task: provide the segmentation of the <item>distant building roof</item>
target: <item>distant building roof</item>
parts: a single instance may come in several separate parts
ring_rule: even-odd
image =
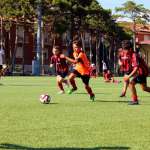
[[[139,32],[150,32],[150,24],[142,25],[144,24],[136,24],[136,31]],[[133,30],[133,23],[131,22],[118,22],[119,24],[125,28],[127,28]]]

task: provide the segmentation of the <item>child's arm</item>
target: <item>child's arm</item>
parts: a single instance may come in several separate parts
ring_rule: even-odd
[[[63,58],[64,58],[68,61],[74,64],[78,63],[77,62],[77,60],[73,59],[68,57],[63,54],[61,54],[60,57]]]
[[[135,67],[132,72],[128,75],[126,75],[124,76],[124,80],[127,81],[137,72],[138,68],[139,67]]]
[[[50,60],[50,64],[49,67],[52,68],[53,67],[55,62],[54,63],[53,55]]]

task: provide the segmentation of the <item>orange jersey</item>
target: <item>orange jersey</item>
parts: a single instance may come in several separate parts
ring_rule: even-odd
[[[75,70],[76,70],[82,75],[90,75],[90,63],[86,55],[83,51],[79,52],[80,53],[74,52],[73,54],[74,58],[78,60],[78,61],[75,66]]]

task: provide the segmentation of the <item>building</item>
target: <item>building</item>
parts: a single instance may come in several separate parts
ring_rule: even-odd
[[[3,45],[5,52],[5,56],[6,62],[9,66],[9,71],[13,73],[14,74],[31,74],[32,72],[32,62],[36,56],[36,40],[35,27],[34,23],[23,22],[23,21],[18,22],[15,20],[5,20],[1,18],[0,33],[0,42],[2,47]],[[49,31],[47,27],[45,31],[43,28],[42,48],[42,62],[43,66],[42,69],[46,71],[47,71],[47,66],[49,62],[49,59],[52,54],[51,50],[52,48],[53,41],[52,40],[50,31]]]
[[[136,24],[136,44],[139,44],[140,46],[140,50],[142,54],[142,55],[149,67],[150,69],[150,25],[148,24],[144,25],[140,24]],[[133,30],[133,23],[129,22],[118,22],[120,26],[124,28],[125,31],[129,33],[130,31],[130,34]]]
[[[136,43],[140,45],[142,54],[145,59],[145,60],[150,68],[150,25],[146,26],[137,26],[136,33]]]

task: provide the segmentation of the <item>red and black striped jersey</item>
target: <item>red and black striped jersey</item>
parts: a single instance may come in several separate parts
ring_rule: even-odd
[[[53,55],[51,58],[51,62],[50,60],[51,64],[53,64],[55,67],[55,69],[57,73],[61,73],[68,72],[68,65],[65,58],[60,58],[60,55]]]

